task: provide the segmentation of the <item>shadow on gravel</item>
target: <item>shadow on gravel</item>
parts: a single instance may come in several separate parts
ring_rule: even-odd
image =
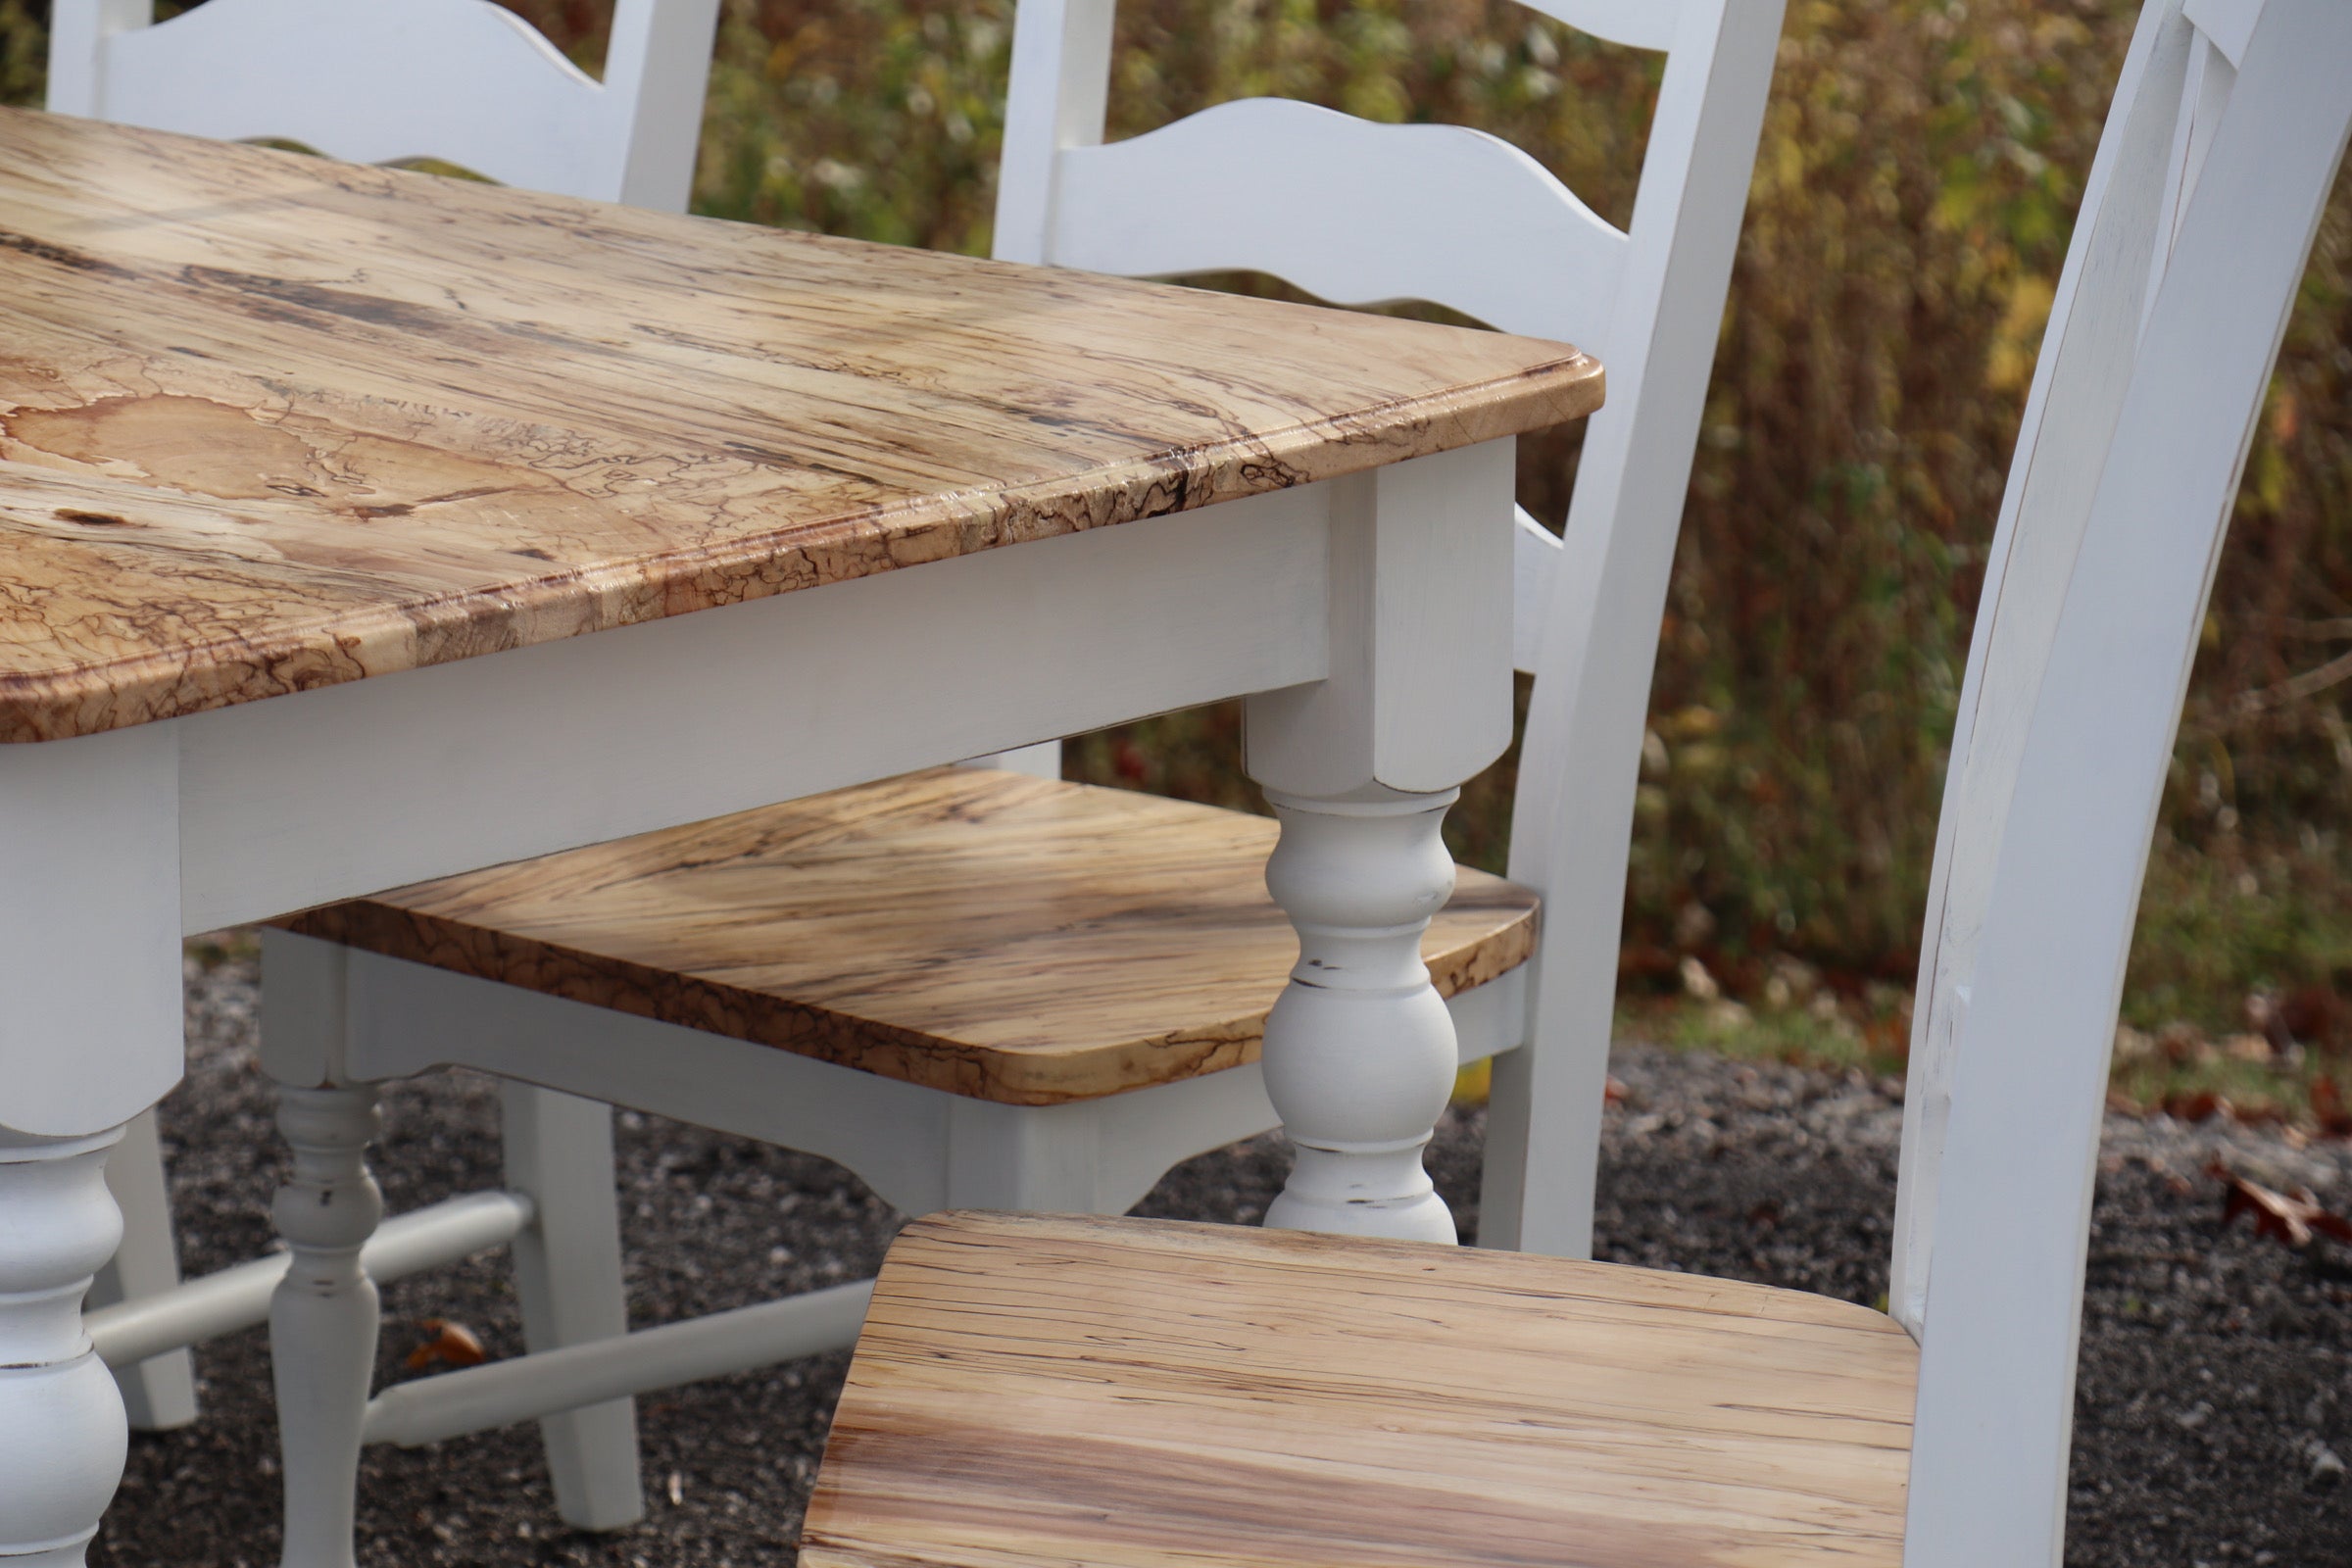
[[[2162,1121],[2110,1123],[2090,1250],[2067,1562],[2082,1568],[2244,1563],[2334,1568],[2352,1559],[2352,1494],[2339,1454],[2352,1454],[2352,1259],[2320,1242],[2308,1255],[2220,1225],[2220,1189],[2201,1169],[2217,1152],[2273,1185],[2309,1185],[2339,1208],[2352,1193],[2352,1155],[2338,1145],[2299,1151],[2238,1131],[2178,1128]],[[1628,1095],[1607,1116],[1598,1231],[1604,1257],[1691,1269],[1877,1302],[1884,1296],[1900,1106],[1877,1085],[1627,1047],[1615,1063]],[[640,1526],[601,1537],[569,1532],[554,1516],[532,1429],[514,1429],[413,1450],[369,1449],[363,1477],[360,1556],[364,1568],[549,1563],[685,1568],[788,1563],[846,1354],[648,1396],[640,1404],[649,1514]],[[872,1273],[900,1219],[838,1166],[628,1114],[621,1121],[622,1200],[633,1315],[646,1325]],[[89,1559],[95,1568],[263,1568],[277,1561],[275,1433],[266,1342],[258,1329],[198,1351],[204,1417],[180,1433],[134,1436],[124,1489]],[[200,1273],[268,1246],[267,1202],[279,1169],[267,1087],[253,1060],[254,978],[234,963],[190,978],[188,1080],[164,1106],[184,1266]],[[393,1090],[376,1168],[393,1211],[496,1181],[495,1095],[484,1080],[452,1074]],[[500,1256],[388,1287],[379,1381],[397,1379],[427,1316],[464,1321],[497,1357],[522,1349]],[[1192,1160],[1160,1185],[1141,1211],[1172,1217],[1256,1219],[1286,1167],[1276,1139]],[[1470,1114],[1444,1128],[1430,1163],[1467,1231],[1474,1229],[1480,1118]]]

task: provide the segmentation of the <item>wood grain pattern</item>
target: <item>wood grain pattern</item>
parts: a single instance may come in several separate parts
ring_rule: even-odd
[[[1438,1565],[1586,1568],[1771,1568],[1899,1563],[1916,1347],[1887,1317],[1845,1302],[1741,1283],[1531,1255],[1167,1222],[959,1213],[917,1220],[884,1263],[800,1544],[806,1568],[1434,1568]]]
[[[1147,796],[986,769],[947,768],[324,906],[280,922],[305,935],[788,1050],[956,1094],[1013,1103],[1047,1104],[1179,1080],[1256,1059],[1265,1017],[1298,953],[1296,936],[1264,887],[1277,825],[1265,818]],[[1443,995],[1487,982],[1525,961],[1534,944],[1536,898],[1516,885],[1466,868],[1422,949]]]
[[[0,112],[0,518],[13,563],[0,613],[0,740],[80,734],[693,611],[1344,474],[1580,417],[1600,401],[1600,368],[1577,351],[1524,339],[661,215],[22,112]]]

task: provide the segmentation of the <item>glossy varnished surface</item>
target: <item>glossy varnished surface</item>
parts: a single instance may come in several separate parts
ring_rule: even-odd
[[[11,562],[0,615],[0,740],[85,733],[706,608],[1297,484],[1559,422],[1598,403],[1598,366],[1559,345],[646,213],[15,111],[0,111],[0,520]]]
[[[917,1221],[899,1238],[880,1276],[803,1533],[801,1562],[814,1568],[1893,1568],[1899,1561],[1916,1348],[1883,1314],[1810,1295],[1706,1278],[1518,1254],[1258,1230],[1120,1220],[951,1213]]]
[[[955,1093],[1014,1103],[1054,1103],[1183,1079],[1256,1059],[1265,1016],[1298,954],[1298,940],[1263,884],[1276,824],[1264,818],[1140,795],[983,769],[943,769],[318,908],[287,922],[291,929],[375,952],[769,1045]],[[1497,878],[1463,869],[1455,896],[1423,942],[1435,984],[1448,996],[1524,963],[1534,943],[1535,895]]]

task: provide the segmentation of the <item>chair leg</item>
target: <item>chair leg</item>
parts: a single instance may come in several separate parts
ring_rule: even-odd
[[[361,1250],[382,1217],[382,1198],[366,1164],[365,1150],[381,1129],[372,1087],[304,1088],[280,1085],[278,1122],[295,1157],[292,1178],[276,1195],[272,1212],[290,1252],[289,1268],[271,1298],[270,1323],[274,1383],[279,1411],[285,1509],[284,1568],[352,1568],[358,1463],[379,1327],[379,1296],[361,1259]]]
[[[179,1282],[169,1197],[155,1113],[152,1109],[131,1122],[106,1159],[106,1182],[124,1218],[123,1239],[114,1257],[98,1272],[86,1301],[91,1308],[162,1294]],[[163,1432],[191,1424],[198,1414],[191,1352],[183,1347],[115,1372],[131,1429]]]
[[[611,1107],[602,1102],[510,1081],[503,1094],[507,1184],[532,1197],[538,1217],[512,1245],[514,1275],[528,1351],[546,1350],[623,1335],[628,1327],[618,1230]],[[612,1530],[635,1523],[645,1515],[634,1401],[625,1397],[543,1418],[541,1429],[560,1514],[569,1525],[590,1530]]]
[[[1541,996],[1546,972],[1531,974],[1534,986],[1528,1044],[1494,1056],[1487,1121],[1479,1246],[1572,1258],[1590,1258],[1609,1043],[1606,1010],[1581,1004],[1546,1007]]]

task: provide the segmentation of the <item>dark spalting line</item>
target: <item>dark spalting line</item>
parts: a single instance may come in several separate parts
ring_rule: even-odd
[[[447,327],[446,313],[401,302],[290,279],[270,278],[213,267],[189,265],[179,269],[182,281],[195,289],[226,292],[253,302],[246,308],[254,314],[290,324],[307,324],[303,312],[326,315],[419,335],[440,335]]]
[[[105,276],[127,278],[139,275],[115,262],[62,245],[11,230],[0,229],[0,249],[12,250],[74,270]]]

